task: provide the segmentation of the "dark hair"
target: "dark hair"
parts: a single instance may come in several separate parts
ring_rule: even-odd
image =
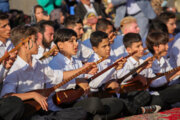
[[[153,54],[155,53],[153,47],[153,46],[157,46],[161,44],[165,44],[168,43],[169,39],[168,34],[166,34],[162,32],[151,32],[153,33],[149,33],[146,39],[146,45],[149,51]]]
[[[92,33],[90,37],[90,41],[92,46],[97,47],[98,47],[99,43],[101,43],[103,39],[108,38],[108,35],[104,32],[100,31],[96,31]]]
[[[137,33],[127,33],[123,38],[123,43],[125,47],[125,48],[130,47],[131,47],[131,46],[133,43],[142,41],[141,38],[141,36]]]
[[[162,22],[166,24],[169,20],[169,19],[173,19],[176,18],[175,14],[173,12],[168,11],[161,13],[158,17],[158,19],[162,21]]]
[[[43,7],[39,5],[35,5],[34,8],[34,13],[36,13],[37,8],[40,8],[44,11]]]
[[[0,12],[0,20],[4,20],[9,18],[7,17],[9,17],[7,13]]]
[[[160,31],[158,32],[163,32],[168,34],[168,29],[165,23],[164,24],[161,20],[157,19],[153,19],[155,20],[152,20],[149,28],[149,33],[151,32]]]
[[[114,27],[112,23],[110,23],[112,22],[104,18],[101,19],[99,19],[96,24],[96,30],[99,31],[105,31],[109,25],[113,27],[114,30]]]
[[[68,29],[64,28],[62,29],[57,29],[54,35],[54,43],[57,44],[59,42],[64,42],[70,40],[71,37],[73,36],[77,37],[77,35],[75,31],[71,29]]]
[[[83,24],[82,20],[78,17],[73,15],[69,15],[71,16],[66,17],[64,21],[64,26],[66,27],[70,26],[73,27],[77,25],[75,24]]]
[[[45,26],[48,26],[46,25],[53,27],[54,29],[55,23],[53,21],[49,21],[44,20],[40,21],[37,25],[38,31],[43,34],[45,31]]]
[[[20,25],[16,27],[15,27],[11,30],[11,34],[10,38],[14,46],[15,46],[21,42],[22,40],[27,38],[28,37],[32,35],[35,35],[37,38],[36,34],[37,36],[37,29],[33,28],[35,27],[29,26]]]

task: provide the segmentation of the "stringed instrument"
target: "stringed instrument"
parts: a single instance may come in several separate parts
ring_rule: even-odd
[[[70,104],[74,101],[81,97],[84,93],[84,90],[83,89],[79,87],[80,88],[74,89],[70,89],[57,92],[56,93],[53,97],[53,100],[54,104],[58,106],[62,103],[64,103],[64,105],[59,106],[62,107]],[[103,58],[101,59],[94,63],[98,64],[106,59],[107,58]],[[90,69],[89,67],[88,69]]]
[[[49,57],[56,49],[58,49],[56,45],[55,47],[51,48],[48,52],[44,53],[42,57],[38,59],[41,60],[42,60]]]
[[[15,47],[11,50],[3,55],[0,59],[0,63],[1,65],[2,61],[9,57],[9,54],[14,52],[20,48],[24,43],[28,42],[31,38],[31,36],[27,37],[26,39],[22,39],[20,43]]]
[[[80,98],[84,93],[84,90],[83,89],[79,87],[80,88],[75,89],[71,89],[57,92],[56,93],[53,97],[53,99],[54,103],[58,106],[65,106],[72,103],[76,100]],[[116,65],[122,60],[120,59],[116,61],[116,62],[109,66],[105,69],[98,73],[88,79],[88,83],[89,82],[94,79],[101,75],[105,72],[107,71]],[[126,59],[135,54],[137,52],[133,52],[133,53],[125,57],[125,59]]]
[[[29,92],[36,92],[44,96],[45,97],[50,97],[48,96],[58,88],[64,85],[74,78],[78,76],[88,70],[92,68],[92,66],[89,66],[85,68],[79,72],[75,74],[66,80],[64,80],[60,83],[50,88],[40,89],[34,90]],[[25,109],[26,108],[24,113],[24,117],[27,117],[31,115],[37,111],[41,109],[41,107],[39,103],[33,99],[31,99],[23,101],[25,105]],[[106,58],[102,59],[96,62],[95,64],[97,64],[103,61],[103,60]]]
[[[148,87],[149,89],[149,87],[152,82],[153,81],[161,77],[172,73],[176,71],[180,70],[180,66],[178,67],[177,67],[173,69],[163,73],[156,73],[156,76],[151,78],[146,78],[147,82],[147,85],[146,86],[142,86],[142,85],[139,81],[135,81],[131,83],[130,83],[127,85],[123,85],[122,84],[120,93],[125,93],[131,91],[142,90],[146,90]],[[131,87],[134,86],[136,87]]]

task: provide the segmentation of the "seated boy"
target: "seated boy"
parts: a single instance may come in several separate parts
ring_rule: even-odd
[[[82,66],[82,62],[78,59],[74,57],[73,56],[77,54],[78,49],[77,36],[75,32],[73,30],[69,29],[60,29],[56,31],[55,36],[55,42],[59,49],[60,53],[56,56],[53,59],[49,64],[53,69],[59,69],[64,70],[64,71],[77,69]],[[90,97],[88,98],[83,98],[74,104],[74,106],[81,106],[89,113],[93,115],[91,116],[96,116],[96,118],[99,113],[101,115],[98,117],[111,119],[118,115],[121,111],[123,106],[122,101],[113,98],[107,99],[100,99],[96,97]],[[84,82],[82,85],[85,87],[89,88],[89,85],[87,81],[83,80]],[[75,85],[71,84],[71,88],[75,88]],[[118,106],[118,108],[116,107],[118,109],[111,109],[115,107],[116,106]],[[85,76],[81,75],[83,76],[79,76],[78,78],[82,78]],[[77,77],[76,80],[77,81],[78,81]]]
[[[114,62],[111,55],[110,57],[110,45],[107,34],[103,32],[99,31],[95,31],[97,32],[92,33],[90,39],[92,46],[93,49],[95,53],[93,54],[89,60],[89,61],[94,62],[95,62],[101,58],[105,57],[109,57],[108,58],[99,64],[97,65],[99,70],[100,71],[106,68],[112,64],[114,63]],[[122,68],[125,61],[122,58],[122,61],[118,63],[119,64],[114,67],[116,68],[112,68],[103,74],[99,76],[90,82],[90,84],[89,84],[92,91],[97,91],[99,87],[103,86],[104,84],[105,88],[104,86],[105,90],[107,88],[115,89],[119,88],[119,84],[116,80],[117,78],[121,78],[122,77],[127,73],[129,72],[129,71],[123,68],[123,69],[120,68]],[[134,105],[135,102],[129,101],[126,100],[126,99],[122,100],[126,103],[131,104],[129,108],[125,108],[129,106],[125,106],[124,109],[128,109],[128,113],[129,111],[131,115],[134,114],[146,113],[147,112],[147,108],[150,109],[147,107],[143,107],[139,105],[139,106]],[[119,106],[114,106],[114,110],[115,109]],[[120,69],[120,70],[115,71],[117,70],[115,69]],[[120,98],[119,100],[121,100]],[[130,110],[131,108],[131,112]]]
[[[67,113],[71,111],[72,115],[68,115],[69,118],[79,119],[83,119],[85,116],[85,111],[81,109],[77,110],[76,108],[72,109],[64,109],[59,112],[58,111],[60,108],[58,110],[51,107],[47,102],[47,97],[43,96],[42,95],[38,93],[33,91],[33,90],[40,89],[44,89],[46,83],[58,84],[59,83],[75,74],[83,69],[83,68],[78,69],[78,70],[62,72],[61,70],[52,70],[47,64],[43,64],[39,61],[33,58],[32,56],[33,54],[37,54],[38,50],[38,45],[36,39],[37,30],[32,27],[18,26],[12,30],[11,39],[13,43],[15,46],[20,42],[22,38],[27,38],[28,36],[32,36],[31,37],[28,42],[25,42],[21,47],[18,52],[18,56],[16,60],[4,81],[4,85],[1,94],[1,96],[5,97],[10,96],[16,96],[20,98],[20,99],[24,101],[25,100],[33,99],[40,104],[43,110],[48,111],[52,114],[54,113],[50,112],[51,111],[57,111],[57,114],[55,114],[55,118],[60,119],[62,118],[62,114],[67,117]],[[37,117],[33,119],[40,119]]]
[[[169,63],[167,59],[164,58],[164,56],[166,56],[168,49],[168,43],[169,39],[167,34],[160,32],[153,32],[148,34],[146,42],[147,47],[149,50],[153,55],[158,54],[158,56],[154,62],[153,61],[152,68],[154,73],[163,73],[168,71],[172,69],[172,68]],[[180,86],[179,84],[171,85],[175,77],[180,75],[180,71],[178,71],[176,70],[170,74],[166,75],[166,80],[164,81],[158,81],[156,80],[152,82],[151,86],[151,90],[155,90],[159,92],[160,95],[166,104],[172,104],[176,102],[179,102],[180,98],[178,95],[177,95],[180,90]],[[166,85],[169,84],[170,86]]]

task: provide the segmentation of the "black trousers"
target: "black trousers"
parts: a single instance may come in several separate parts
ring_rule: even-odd
[[[121,99],[122,99],[125,105],[123,112],[125,116],[132,115],[141,114],[142,112],[141,107],[146,106],[154,105],[158,105],[162,107],[164,106],[164,102],[162,101],[160,96],[156,96],[150,95],[151,94],[147,91],[133,91],[135,92],[126,93],[128,94],[123,94],[121,95]]]
[[[89,97],[77,102],[77,103],[74,104],[74,107],[81,107],[85,109],[86,111],[94,116],[98,115],[100,117],[97,117],[98,119],[102,120],[106,119],[104,120],[111,120],[115,118],[119,117],[119,116],[121,113],[123,109],[124,104],[123,104],[122,100],[121,100],[117,98],[103,98],[101,99],[97,97]],[[91,118],[90,116],[87,118]]]
[[[161,99],[163,100],[166,105],[170,105],[176,103],[176,102],[180,102],[180,94],[179,96],[180,88],[180,84],[177,84],[169,86],[162,90],[158,91],[160,94]]]
[[[23,114],[24,110],[24,106],[23,103],[20,98],[13,96],[12,96],[5,98],[1,98],[0,101],[0,120],[21,120],[21,118]]]

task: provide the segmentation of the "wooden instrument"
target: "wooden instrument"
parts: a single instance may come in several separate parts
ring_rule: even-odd
[[[121,78],[117,80],[120,85],[121,83],[121,82],[131,75],[135,73],[137,73],[138,70],[144,66],[148,64],[148,61],[146,61],[137,67],[133,69],[128,73]],[[154,56],[149,59],[150,60],[156,59],[155,58],[156,56]],[[148,54],[146,51],[145,55]],[[143,70],[142,68],[141,70]],[[140,71],[139,70],[139,72],[140,72]]]
[[[156,73],[156,76],[151,78],[146,78],[147,82],[147,85],[145,86],[144,87],[140,81],[133,81],[130,83],[123,85],[122,84],[119,92],[120,93],[125,93],[133,91],[142,90],[146,90],[148,87],[149,89],[149,87],[152,82],[153,81],[161,77],[172,73],[176,71],[180,70],[180,66],[178,67],[177,67],[173,69],[163,73]],[[112,89],[110,93],[113,93]]]
[[[79,87],[78,89],[73,89],[65,90],[57,92],[56,93],[53,97],[53,100],[56,105],[59,106],[59,105],[62,107],[62,106],[66,106],[67,105],[81,97],[84,93],[84,90],[83,89]],[[106,59],[107,58],[103,58],[101,59],[94,63],[98,64]],[[90,69],[90,67],[89,67],[86,69],[84,70]],[[61,105],[59,104],[61,104],[64,103],[64,105]],[[72,79],[75,78],[74,76]]]
[[[30,36],[25,39],[21,39],[23,40],[15,47],[7,53],[4,54],[0,59],[0,63],[1,65],[2,61],[9,57],[9,54],[14,52],[20,48],[24,43],[28,42],[31,38]]]
[[[66,80],[65,80],[58,84],[50,88],[41,89],[30,91],[31,92],[36,92],[44,96],[45,97],[50,97],[48,96],[58,88],[69,82],[69,81],[83,73],[88,70],[92,68],[92,66],[89,66],[85,68],[79,72],[75,74]],[[40,110],[41,107],[40,104],[33,99],[29,99],[31,100],[26,100],[24,101],[25,107],[26,108],[24,113],[24,117],[26,117],[33,114],[34,113],[39,110]],[[97,64],[103,61],[104,60],[106,60],[104,59],[106,58],[102,59],[96,62],[96,64]],[[58,98],[57,100],[59,100]]]
[[[43,56],[38,60],[42,60],[49,57],[57,48],[58,50],[57,46],[52,48],[47,52],[43,54]]]
[[[58,106],[65,106],[72,103],[74,101],[81,97],[84,93],[84,90],[83,89],[79,87],[80,88],[75,89],[71,89],[62,91],[56,92],[56,95],[53,96],[54,103]],[[109,66],[105,69],[98,73],[88,79],[88,83],[89,82],[94,79],[101,75],[105,72],[112,68],[113,67],[118,64],[119,61],[121,61],[121,59],[117,60],[116,62]],[[137,52],[133,52],[133,53],[125,57],[126,59],[135,54]]]

